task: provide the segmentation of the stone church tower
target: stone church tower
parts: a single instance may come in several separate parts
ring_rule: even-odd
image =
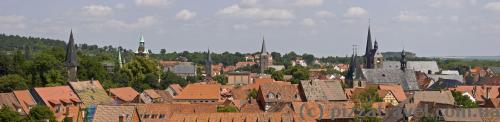
[[[77,54],[76,45],[74,42],[73,34],[71,30],[68,43],[66,47],[66,56],[64,64],[67,70],[68,76],[68,81],[73,82],[74,82],[78,81],[77,76],[77,68],[79,64],[78,60],[77,59]]]

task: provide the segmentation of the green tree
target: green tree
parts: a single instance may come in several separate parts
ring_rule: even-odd
[[[140,57],[135,57],[132,61],[127,63],[123,67],[120,71],[121,72],[127,75],[128,79],[127,85],[125,86],[131,86],[137,89],[137,90],[144,89],[142,84],[147,84],[151,86],[158,86],[149,84],[146,80],[146,74],[152,74],[156,77],[158,77],[160,72],[156,61],[152,59]]]
[[[187,79],[181,78],[183,77],[178,76],[172,72],[168,71],[169,72],[164,72],[162,75],[162,80],[161,82],[162,86],[166,88],[169,84],[178,84],[182,86],[185,86],[189,83],[185,80]]]
[[[28,89],[27,80],[24,79],[24,78],[19,75],[15,74],[10,74],[12,75],[7,75],[0,77],[0,92],[10,92],[14,90]]]
[[[285,70],[285,74],[290,75],[294,76],[293,77],[292,82],[293,84],[297,84],[302,80],[308,80],[309,78],[309,71],[308,69],[301,66],[296,66],[289,68]]]
[[[12,109],[12,108],[8,106],[5,106],[0,109],[0,122],[17,122],[22,120],[22,119],[21,115],[17,112],[13,110]]]
[[[258,91],[255,89],[251,89],[249,93],[248,94],[248,98],[255,99],[257,98]]]
[[[160,52],[161,55],[165,55],[166,51],[166,49],[161,49]]]
[[[39,105],[33,106],[29,113],[29,117],[30,121],[42,121],[49,120],[51,122],[55,122],[56,120],[54,113],[47,107],[45,106]]]
[[[478,106],[475,102],[471,100],[468,96],[462,95],[462,93],[458,91],[452,91],[452,94],[454,98],[456,104],[461,108],[477,108]]]
[[[228,80],[227,76],[223,75],[218,75],[214,77],[213,76],[213,80],[214,80],[223,85],[226,85],[228,81]]]

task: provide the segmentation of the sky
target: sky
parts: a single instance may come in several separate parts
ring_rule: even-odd
[[[299,53],[307,53],[319,56],[343,56],[352,54],[353,45],[358,45],[358,54],[363,54],[366,42],[368,25],[372,28],[372,36],[379,42],[379,51],[400,51],[404,49],[414,52],[419,56],[500,56],[500,1],[496,0],[2,0],[0,7],[0,33],[57,39],[67,41],[69,37],[69,31],[73,30],[76,43],[96,44],[101,46],[110,45],[136,50],[138,46],[139,39],[142,34],[146,42],[146,47],[156,53],[161,49],[165,49],[169,52],[178,51],[204,51],[208,48],[215,52],[256,52],[260,50],[262,39],[266,40],[267,50],[284,53],[292,51]]]

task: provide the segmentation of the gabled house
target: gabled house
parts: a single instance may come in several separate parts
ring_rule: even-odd
[[[413,95],[409,98],[409,102],[418,104],[420,102],[430,102],[444,104],[451,105],[455,105],[455,101],[451,91],[447,90],[446,91],[440,90],[442,91],[415,91]]]
[[[96,122],[139,122],[139,116],[137,113],[136,108],[135,106],[121,105],[118,106],[114,105],[97,105],[95,112],[95,114],[91,121]]]
[[[257,100],[260,104],[262,109],[266,111],[273,109],[273,107],[277,107],[290,106],[292,102],[300,102],[302,101],[298,90],[298,86],[296,85],[284,82],[273,82],[269,83],[261,84],[259,88],[257,96]]]
[[[174,97],[180,94],[181,93],[183,88],[178,84],[170,84],[168,88],[167,86],[167,89],[164,90],[167,91],[170,95]]]
[[[175,96],[174,97],[174,101],[179,102],[198,103],[216,103],[222,100],[221,93],[221,85],[219,84],[188,84],[182,91],[179,95]]]
[[[173,98],[167,91],[162,90],[158,90],[148,89],[149,90],[144,90],[140,95],[141,103],[147,103],[145,104],[156,103],[171,102]]]
[[[36,105],[37,105],[36,101],[34,99],[31,94],[28,90],[15,90],[17,91],[13,91],[13,93],[17,99],[17,100],[20,104],[23,110],[23,112],[21,113],[27,114],[29,113],[31,108]]]
[[[130,87],[123,87],[119,88],[113,88],[109,89],[109,96],[114,99],[113,104],[122,104],[135,103],[139,103],[139,94],[137,91]]]
[[[499,98],[500,90],[500,86],[494,86],[484,85],[482,86],[459,86],[455,88],[449,88],[449,90],[462,92],[463,93],[467,93],[471,95],[474,99],[473,101],[475,101],[480,105],[484,105],[487,100],[492,99]]]
[[[26,115],[26,114],[23,110],[23,108],[21,104],[18,101],[14,93],[10,92],[11,93],[0,93],[0,109],[6,107],[10,107],[10,109],[19,113],[22,114]]]
[[[304,96],[306,101],[347,101],[347,98],[345,93],[341,85],[340,81],[336,81],[330,80],[332,81],[320,80],[305,80],[300,82],[300,93]]]
[[[104,104],[112,104],[113,102],[112,98],[108,96],[106,92],[98,80],[91,80],[89,81],[69,82],[69,85],[82,101],[83,105],[82,107],[87,107],[91,105]]]
[[[407,97],[403,89],[400,85],[378,85],[378,89],[381,90],[387,90],[391,92],[394,96],[398,103],[405,101],[407,98]]]
[[[66,117],[75,122],[79,120],[81,120],[82,116],[80,116],[79,112],[80,106],[82,102],[78,96],[73,91],[69,86],[57,86],[53,87],[40,87],[34,88],[32,92],[31,92],[33,97],[37,103],[44,105],[50,108],[51,111],[55,114],[57,122],[58,121],[63,121]]]

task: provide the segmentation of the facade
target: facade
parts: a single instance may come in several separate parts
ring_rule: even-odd
[[[378,94],[383,100],[383,102],[389,103],[395,106],[399,104],[398,100],[396,98],[393,93],[389,90],[380,90],[379,89]]]
[[[64,63],[65,66],[67,71],[68,77],[68,81],[73,82],[79,81],[77,79],[77,68],[79,64],[77,58],[77,52],[76,45],[74,42],[73,34],[71,30],[68,43],[66,47],[66,57]]]
[[[228,80],[227,86],[228,85],[245,85],[252,84],[253,82],[253,78],[251,77],[251,73],[249,72],[231,72],[227,74]]]

